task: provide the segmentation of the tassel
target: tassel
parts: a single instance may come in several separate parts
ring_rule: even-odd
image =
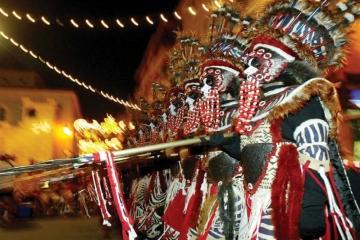
[[[111,216],[107,208],[106,200],[105,200],[102,189],[99,175],[98,171],[92,171],[92,177],[96,193],[97,199],[97,203],[100,209],[101,214],[104,222],[109,222],[110,225],[109,219],[111,218]],[[104,223],[103,225],[105,225]]]
[[[78,193],[79,197],[79,200],[84,209],[86,214],[88,218],[92,218],[91,217],[89,213],[88,207],[86,203],[85,193],[85,189],[82,189],[84,190],[80,190]]]
[[[103,182],[103,185],[105,189],[105,197],[107,201],[108,204],[111,205],[111,200],[112,200],[110,191],[108,186],[107,181],[105,177],[102,178]]]
[[[185,207],[184,205],[183,213],[186,214],[189,204],[191,198],[195,195],[196,181],[198,173],[198,169],[197,168],[194,179],[191,184],[191,185],[188,190],[185,202]]]
[[[206,240],[209,232],[211,228],[213,220],[214,220],[218,206],[217,197],[217,195],[211,195],[213,196],[209,196],[207,200],[205,201],[204,206],[201,211],[200,213],[200,217],[198,225],[198,232],[199,240]]]
[[[122,226],[122,236],[123,240],[135,240],[137,235],[132,225],[132,220],[129,215],[125,205],[125,202],[122,190],[120,186],[119,178],[119,174],[117,170],[115,165],[113,156],[111,152],[102,152],[94,154],[94,159],[98,159],[106,162],[106,166],[108,177],[110,184],[112,195],[117,213]]]
[[[186,240],[187,236],[186,238],[188,232],[191,227],[195,228],[197,221],[199,217],[201,206],[202,196],[203,198],[202,193],[200,189],[201,188],[201,184],[204,177],[205,172],[199,167],[196,179],[196,185],[194,194],[190,200],[189,201],[188,206],[186,210],[186,213],[180,234],[180,239],[178,240]]]
[[[281,148],[279,153],[278,166],[278,170],[272,186],[272,194],[271,198],[273,209],[273,214],[272,218],[274,222],[275,232],[276,239],[299,239],[299,232],[298,228],[301,210],[301,201],[303,194],[303,188],[301,170],[300,164],[298,160],[298,154],[296,146],[292,145],[280,145]]]
[[[200,189],[202,193],[202,198],[201,205],[202,207],[205,201],[208,188],[207,175],[207,173],[205,173],[203,179]]]
[[[330,208],[330,215],[334,216],[333,219],[335,223],[337,229],[342,239],[353,240],[352,236],[348,227],[348,222],[347,224],[346,218],[341,211],[337,203],[329,181],[326,175],[325,176],[325,171],[323,167],[321,167],[319,173],[325,185],[328,198],[328,200]]]

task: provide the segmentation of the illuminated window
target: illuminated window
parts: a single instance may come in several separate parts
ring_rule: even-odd
[[[36,109],[32,108],[28,108],[30,109],[27,109],[27,113],[28,117],[36,117]]]

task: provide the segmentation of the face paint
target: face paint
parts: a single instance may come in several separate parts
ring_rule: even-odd
[[[185,84],[185,94],[186,96],[185,103],[187,107],[187,113],[185,119],[183,130],[184,135],[187,135],[191,133],[196,132],[200,125],[199,99],[201,95],[201,84],[199,79],[194,79],[187,81]]]
[[[175,88],[171,90],[170,90],[168,99],[169,99],[167,122],[166,126],[169,132],[170,136],[177,136],[184,119],[186,112],[187,108],[185,105],[185,98],[184,94],[180,88]]]
[[[234,84],[233,81],[239,74],[239,72],[229,66],[214,66],[212,67],[204,68],[200,78],[202,85],[201,90],[202,96],[199,104],[199,108],[201,117],[201,121],[205,127],[205,130],[209,132],[214,131],[223,130],[227,126],[227,122],[222,120],[222,116],[224,116],[223,110],[221,106],[222,100],[229,100],[229,94],[228,89]],[[228,121],[231,121],[230,117]]]
[[[262,84],[270,82],[277,78],[286,67],[289,61],[293,61],[293,58],[285,57],[272,51],[278,49],[274,47],[270,50],[265,48],[255,48],[250,49],[249,53],[244,56],[244,60],[248,66],[244,72],[247,78],[246,81],[242,82],[239,93],[240,98],[239,103],[239,115],[237,120],[236,131],[242,134],[251,132],[253,128],[250,122],[252,118],[255,114],[260,100],[260,88]],[[259,46],[263,46],[260,43]]]

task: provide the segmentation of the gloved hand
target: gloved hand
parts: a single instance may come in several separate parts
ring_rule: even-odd
[[[236,133],[231,137],[224,138],[224,133],[220,132],[215,133],[211,135],[209,140],[203,137],[200,138],[203,144],[212,147],[219,147],[220,149],[221,150],[225,152],[230,156],[240,161],[240,136]]]

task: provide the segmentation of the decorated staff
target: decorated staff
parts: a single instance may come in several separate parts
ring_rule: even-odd
[[[312,239],[321,237],[339,239],[356,239],[354,232],[360,233],[359,209],[354,200],[336,143],[338,122],[340,110],[337,94],[334,85],[322,77],[324,72],[340,65],[344,55],[344,46],[347,42],[346,31],[349,25],[355,20],[359,13],[358,3],[354,1],[339,2],[321,1],[294,1],[277,1],[263,15],[260,21],[251,26],[248,36],[251,41],[242,60],[249,66],[244,72],[248,78],[240,86],[239,114],[236,129],[241,135],[241,163],[244,174],[245,197],[248,210],[243,212],[242,218],[248,222],[246,228],[239,232],[239,239],[262,239],[275,237],[279,239]]]

